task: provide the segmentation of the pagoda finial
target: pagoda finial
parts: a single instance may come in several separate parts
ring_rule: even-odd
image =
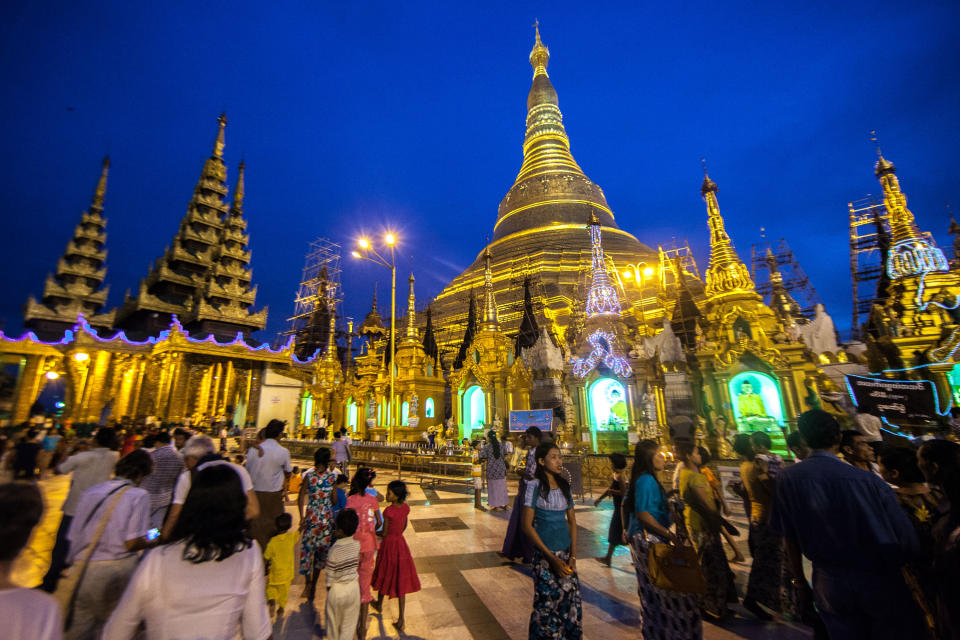
[[[754,292],[755,286],[745,264],[741,261],[734,248],[732,241],[725,230],[725,222],[720,213],[717,198],[718,186],[705,174],[705,179],[700,191],[707,205],[708,213],[708,224],[711,235],[711,254],[709,266],[706,273],[706,294],[710,297],[736,292]]]
[[[534,77],[541,75],[548,76],[547,71],[550,56],[549,49],[542,43],[539,28],[539,21],[535,19],[535,23],[532,25],[535,29],[535,42],[529,57],[530,63],[534,70]]]
[[[717,184],[710,179],[707,171],[706,160],[705,158],[701,158],[704,175],[704,180],[701,188],[701,192],[704,197],[706,197],[706,193],[711,192],[716,193],[718,190]]]
[[[408,279],[409,286],[408,301],[406,338],[416,339],[418,335],[415,321],[416,317],[415,304],[414,284],[415,279],[412,271]]]
[[[588,226],[592,245],[592,280],[587,300],[586,309],[588,318],[603,315],[621,315],[621,304],[616,290],[609,281],[602,245],[602,228],[592,208]]]
[[[226,113],[222,112],[218,118],[219,128],[213,151],[213,155],[219,158],[222,158],[224,147],[225,149],[225,128],[227,121]]]
[[[102,212],[106,193],[108,173],[110,165],[110,158],[107,154],[102,161],[102,170],[96,187],[91,206],[91,210],[95,209],[98,214]]]
[[[329,305],[330,313],[328,342],[325,357],[326,361],[331,362],[335,360],[337,355],[337,349],[335,328],[336,316],[336,307],[334,302]]]
[[[238,167],[238,176],[236,185],[230,210],[230,215],[242,215],[243,211],[243,203],[245,192],[245,184],[244,180],[245,168],[245,161],[242,159]]]
[[[374,283],[374,289],[372,301],[372,311],[375,312],[377,311],[377,289],[378,283],[376,280]]]
[[[484,328],[488,330],[496,330],[499,326],[498,312],[493,288],[491,262],[491,255],[488,244],[485,250],[484,255],[485,266],[484,269]]]

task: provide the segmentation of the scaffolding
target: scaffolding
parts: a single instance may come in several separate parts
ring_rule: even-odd
[[[323,349],[329,337],[329,325],[330,313],[336,313],[336,305],[342,300],[341,277],[341,245],[324,238],[319,238],[310,243],[306,256],[300,284],[295,297],[294,315],[288,319],[289,328],[283,335],[294,336],[297,355],[302,358],[310,357],[319,349]]]
[[[882,201],[876,197],[869,195],[861,199],[848,203],[850,234],[850,265],[852,288],[852,319],[851,330],[854,338],[860,337],[862,319],[869,314],[879,295],[878,287],[883,273],[883,250],[881,244],[889,234],[889,226],[887,213]]]
[[[784,288],[800,307],[800,314],[809,321],[815,317],[816,305],[821,304],[822,300],[800,265],[785,239],[781,238],[779,244],[775,247],[765,239],[751,246],[751,275],[756,286],[757,293],[766,297],[768,304],[772,301],[772,284],[770,276],[770,266],[767,255],[768,250],[772,253],[777,271],[781,274]]]

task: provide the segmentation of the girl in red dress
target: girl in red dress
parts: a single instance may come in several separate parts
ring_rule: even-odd
[[[419,591],[421,587],[410,550],[402,534],[406,527],[410,508],[405,502],[407,495],[407,488],[404,482],[398,480],[388,483],[386,499],[390,504],[383,512],[384,524],[382,533],[383,539],[376,561],[372,585],[379,593],[376,608],[381,611],[384,596],[399,599],[399,618],[394,624],[398,631],[402,631],[404,624],[405,595]]]

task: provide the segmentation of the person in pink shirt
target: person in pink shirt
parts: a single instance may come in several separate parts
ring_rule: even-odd
[[[353,537],[360,543],[360,549],[358,573],[361,597],[360,621],[358,627],[358,640],[365,640],[369,604],[373,599],[370,587],[375,563],[375,557],[378,546],[377,530],[382,526],[382,522],[377,498],[366,494],[366,490],[371,486],[376,475],[374,470],[367,468],[359,468],[353,476],[346,505],[346,509],[352,509],[358,514],[359,524]]]

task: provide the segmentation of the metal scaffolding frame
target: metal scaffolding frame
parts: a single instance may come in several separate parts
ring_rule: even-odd
[[[784,288],[800,307],[801,315],[809,320],[814,318],[816,305],[822,303],[821,298],[800,265],[786,240],[782,238],[776,248],[769,242],[764,240],[751,246],[751,275],[755,283],[757,293],[765,297],[769,305],[772,292],[772,284],[770,280],[770,269],[767,259],[767,249],[773,253],[777,269],[782,276]]]
[[[869,314],[873,305],[878,301],[878,287],[883,271],[880,230],[889,233],[888,215],[881,198],[870,195],[848,203],[849,219],[849,240],[852,301],[851,331],[854,338],[860,337],[861,318]]]
[[[295,297],[294,315],[287,320],[290,324],[284,335],[295,336],[298,349],[304,340],[315,342],[325,345],[329,335],[329,314],[325,316],[327,320],[324,326],[314,326],[319,302],[336,313],[336,305],[342,301],[341,274],[341,245],[322,237],[311,242],[306,253],[301,281]]]

